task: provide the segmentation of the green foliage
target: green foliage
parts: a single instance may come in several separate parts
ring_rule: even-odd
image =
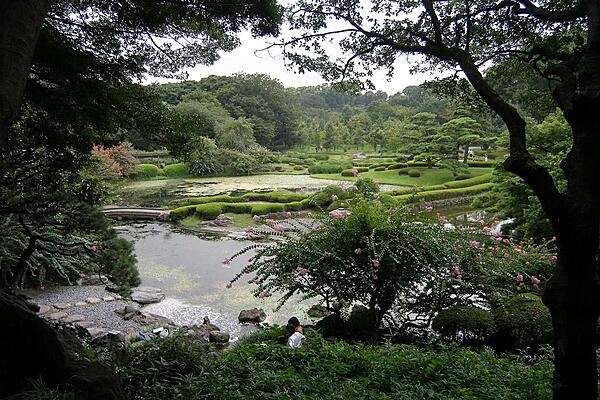
[[[420,177],[421,175],[420,171],[415,169],[409,169],[407,172],[407,174],[408,176],[413,178]]]
[[[239,176],[250,175],[258,171],[258,162],[253,156],[233,150],[221,149],[217,153],[217,161],[226,175]]]
[[[355,184],[357,191],[361,193],[365,198],[373,198],[375,194],[379,192],[379,187],[372,179],[368,178],[363,178],[357,180]]]
[[[531,362],[519,357],[499,357],[488,351],[477,352],[455,347],[425,348],[403,345],[370,346],[326,341],[315,331],[306,329],[307,341],[301,349],[291,349],[283,344],[285,332],[280,326],[262,329],[242,339],[228,351],[216,353],[210,345],[178,336],[148,342],[141,346],[124,348],[109,361],[119,375],[129,399],[169,399],[179,397],[189,399],[244,399],[260,397],[267,399],[294,399],[300,397],[308,399],[359,400],[391,399],[410,400],[485,399],[497,398],[498,393],[510,393],[510,399],[550,399],[551,363],[546,359]]]
[[[443,185],[446,188],[451,189],[460,188],[479,185],[480,184],[487,183],[491,182],[492,178],[492,174],[488,173],[458,181],[454,181],[448,182]],[[427,187],[428,190],[433,190],[429,187]]]
[[[351,209],[352,213],[344,218],[333,217],[325,220],[324,226],[301,235],[291,228],[285,241],[259,249],[252,263],[243,268],[232,281],[240,279],[244,274],[256,274],[254,293],[261,296],[280,294],[280,305],[284,303],[294,294],[298,293],[308,298],[317,297],[333,312],[339,312],[355,302],[366,305],[376,315],[376,325],[385,317],[393,316],[393,323],[402,325],[409,314],[412,320],[423,318],[424,322],[440,309],[461,300],[455,297],[459,288],[463,296],[478,285],[458,285],[448,265],[460,265],[467,269],[471,266],[463,261],[473,255],[465,241],[461,241],[458,234],[444,231],[441,225],[425,224],[415,216],[410,216],[403,210],[386,209],[369,202],[360,200]],[[414,287],[424,287],[416,292]]]
[[[295,202],[291,202],[284,205],[284,210],[287,211],[299,211],[305,208],[304,203],[299,201],[293,201]]]
[[[264,203],[262,204],[254,204],[252,205],[251,214],[254,215],[262,215],[270,213],[283,212],[285,209],[284,204],[272,203]]]
[[[494,183],[486,183],[482,184],[462,188],[415,192],[411,194],[405,194],[397,196],[396,197],[403,200],[410,199],[414,201],[422,199],[428,201],[441,200],[465,196],[473,196],[473,195],[488,191],[494,187]]]
[[[383,171],[387,169],[386,166],[377,166],[379,167],[375,167],[374,170],[375,171]]]
[[[218,150],[216,145],[213,140],[202,136],[195,137],[187,143],[182,157],[188,162],[189,168],[189,172],[193,174],[203,176],[216,174],[222,171],[223,167],[217,160]]]
[[[185,218],[191,215],[195,212],[196,208],[196,205],[188,205],[190,206],[185,206],[179,207],[170,211],[170,220],[176,222]]]
[[[319,163],[308,168],[308,172],[311,174],[320,174],[337,173],[341,173],[342,170],[347,169],[352,169],[352,163],[348,162],[334,162],[330,161],[328,162]]]
[[[329,159],[330,158],[328,154],[320,154],[318,153],[314,155],[315,160],[321,161],[325,161]]]
[[[304,200],[308,196],[304,194],[287,191],[275,191],[277,192],[259,193],[246,193],[241,197],[250,201],[261,201],[281,203],[287,203]]]
[[[109,276],[111,281],[119,287],[119,293],[125,296],[129,295],[131,288],[139,285],[141,281],[136,265],[137,261],[133,253],[134,248],[132,243],[122,238],[114,237],[104,242],[102,250],[98,255],[96,261],[101,267],[101,271]]]
[[[407,167],[409,165],[406,163],[394,163],[396,164],[392,164],[387,167],[388,170],[398,169],[402,169]]]
[[[201,218],[207,220],[211,220],[215,219],[218,215],[222,213],[223,211],[222,205],[218,203],[209,203],[207,204],[202,204],[195,207],[195,213]]]
[[[541,299],[538,295],[531,293],[523,293],[510,298],[499,307],[494,310],[494,318],[499,331],[499,335],[502,342],[499,347],[512,350],[516,348],[538,347],[542,344],[547,344],[551,343],[552,335],[552,325],[550,313],[547,307],[543,304]]]
[[[244,202],[248,201],[248,198],[243,196],[218,195],[217,195],[212,196],[196,197],[188,198],[187,203],[190,205],[211,203],[216,202],[229,203],[233,203]]]
[[[166,176],[170,178],[176,178],[185,177],[189,176],[189,165],[186,163],[178,163],[174,164],[168,165],[163,168],[163,170]]]
[[[237,203],[220,203],[223,212],[226,213],[233,213],[238,214],[251,213],[252,211],[253,205],[251,204]]]
[[[164,175],[164,171],[156,165],[152,164],[138,164],[136,167],[136,172],[131,176],[135,179],[145,179],[152,178],[158,176]]]
[[[432,328],[441,335],[443,339],[459,342],[468,343],[474,340],[482,342],[490,336],[495,330],[494,318],[491,312],[474,306],[454,306],[448,309],[440,311],[432,321]]]
[[[346,170],[342,170],[341,173],[342,176],[346,176],[351,177],[349,176],[354,176],[354,173],[352,169],[344,169]]]
[[[329,185],[322,190],[311,195],[308,200],[310,205],[313,206],[324,207],[330,205],[334,201],[333,198],[344,200],[350,198],[350,193],[343,190],[340,186],[334,185]]]

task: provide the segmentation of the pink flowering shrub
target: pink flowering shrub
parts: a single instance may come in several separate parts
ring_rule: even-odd
[[[133,154],[133,148],[131,144],[126,142],[124,142],[117,145],[109,147],[105,147],[97,145],[93,146],[92,153],[93,157],[99,161],[97,173],[106,179],[115,179],[128,176],[136,171],[137,160]]]
[[[279,295],[281,306],[294,294],[300,294],[307,298],[317,298],[332,312],[343,315],[356,303],[363,304],[371,310],[378,323],[389,317],[396,324],[419,323],[426,328],[437,311],[451,305],[470,302],[468,295],[482,291],[481,285],[474,279],[470,261],[475,259],[475,253],[461,233],[446,232],[441,224],[424,222],[421,215],[409,215],[404,209],[390,209],[377,205],[377,201],[361,200],[352,206],[350,214],[340,219],[325,217],[321,228],[302,231],[293,229],[285,231],[286,240],[268,244],[256,244],[230,257],[235,258],[246,251],[257,250],[255,258],[232,279],[231,284],[246,275],[252,275],[253,294],[265,296]]]

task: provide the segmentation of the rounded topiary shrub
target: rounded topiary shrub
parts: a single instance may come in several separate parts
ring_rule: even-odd
[[[136,166],[136,170],[132,177],[140,179],[148,178],[152,178],[157,176],[164,175],[164,171],[156,165],[152,164],[139,164]]]
[[[250,213],[252,209],[252,204],[244,203],[227,203],[221,205],[222,211],[231,213],[242,214]]]
[[[208,219],[212,220],[216,218],[220,214],[222,213],[222,208],[221,204],[215,203],[207,203],[209,204],[204,204],[196,206],[196,214],[203,219]]]
[[[184,177],[189,175],[189,168],[187,164],[185,163],[176,163],[178,164],[174,164],[168,165],[163,168],[164,174],[168,177],[172,178],[179,177]]]
[[[413,169],[409,169],[407,173],[409,177],[419,177],[421,176],[421,172],[419,170]]]
[[[495,330],[495,324],[493,315],[488,311],[477,307],[469,306],[455,306],[448,309],[440,311],[433,320],[432,327],[444,340],[473,344],[482,344]]]
[[[546,344],[551,342],[551,338],[552,326],[550,313],[548,309],[542,302],[540,297],[532,293],[523,293],[515,296],[508,300],[501,306],[494,310],[494,317],[498,332],[495,339],[495,347],[501,350],[512,350],[530,347],[535,349],[542,344]]]
[[[305,167],[301,165],[297,165],[292,168],[296,171],[300,171],[304,169]]]
[[[398,174],[402,176],[403,175],[408,175],[408,171],[411,169],[404,167],[406,168],[402,168],[398,169]]]
[[[342,177],[343,176],[346,176],[351,177],[349,176],[354,176],[354,174],[352,170],[353,169],[346,169],[341,172]]]
[[[254,215],[262,215],[270,213],[279,212],[283,212],[285,209],[284,204],[278,203],[274,203],[270,204],[256,204],[252,205],[251,214]]]
[[[458,174],[455,178],[456,181],[465,180],[471,178],[471,174],[469,173],[460,173],[462,174]]]
[[[408,167],[406,163],[394,163],[396,164],[392,164],[387,167],[388,170],[400,169]]]
[[[375,171],[382,171],[386,170],[386,167],[384,166],[377,166],[379,167],[375,167],[374,170]]]
[[[299,201],[295,201],[297,202],[292,202],[285,204],[284,205],[284,210],[287,211],[299,211],[303,209],[303,203]]]
[[[190,205],[192,206],[187,206],[179,207],[170,211],[170,219],[175,222],[185,218],[190,215],[191,215],[195,212],[196,206],[194,205]]]

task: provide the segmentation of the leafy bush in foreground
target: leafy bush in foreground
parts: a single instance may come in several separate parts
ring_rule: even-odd
[[[208,345],[177,336],[145,343],[137,348],[126,347],[110,362],[119,375],[130,399],[286,399],[323,399],[356,400],[370,399],[433,400],[496,399],[506,394],[509,399],[550,399],[551,361],[545,360],[531,362],[515,357],[498,357],[489,351],[476,352],[456,347],[441,347],[437,349],[420,349],[413,346],[401,345],[368,346],[341,342],[327,342],[315,331],[307,329],[305,345],[299,349],[290,349],[281,342],[284,330],[276,327],[264,329],[244,339],[228,351],[217,353]]]

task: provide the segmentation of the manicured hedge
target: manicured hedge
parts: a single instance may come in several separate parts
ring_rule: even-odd
[[[200,218],[212,220],[216,218],[219,214],[223,213],[222,204],[218,203],[210,203],[208,204],[203,204],[196,206],[196,213]]]
[[[170,211],[170,219],[173,221],[178,221],[187,217],[188,216],[192,215],[195,211],[196,207],[195,205],[190,205],[192,206],[185,206],[176,208]]]
[[[492,178],[491,173],[485,174],[466,179],[459,181],[454,181],[445,183],[444,186],[449,189],[460,188],[468,187],[490,182]]]
[[[140,179],[149,178],[165,175],[165,173],[162,169],[157,166],[153,164],[139,164],[136,166],[136,170],[132,177]]]
[[[408,176],[411,177],[420,177],[421,175],[420,171],[415,169],[411,169],[407,171]]]
[[[295,201],[297,202],[293,202],[285,204],[284,205],[284,210],[287,211],[299,211],[303,209],[304,207],[303,203],[299,201]]]
[[[193,205],[205,204],[210,203],[218,202],[229,203],[236,203],[249,201],[245,198],[240,196],[236,197],[228,195],[215,195],[213,196],[198,197],[188,198],[188,204]]]
[[[176,163],[178,164],[174,164],[168,165],[163,168],[164,174],[168,177],[172,178],[189,176],[189,166],[185,163]]]
[[[379,167],[375,167],[374,170],[375,171],[382,171],[386,170],[386,166],[377,166]]]
[[[279,203],[287,203],[295,201],[301,201],[309,196],[303,194],[287,191],[274,191],[276,192],[260,193],[247,193],[242,196],[241,197],[250,201],[263,201]]]
[[[350,177],[355,175],[354,174],[352,170],[353,169],[346,169],[342,171],[341,170],[341,174],[342,176],[346,176]]]
[[[324,162],[312,166],[307,169],[310,174],[324,174],[341,173],[342,170],[352,168],[352,163],[348,162],[336,162],[338,163],[330,162]]]
[[[440,311],[436,317],[432,320],[432,328],[441,335],[444,339],[461,342],[461,337],[464,338],[469,333],[473,335],[479,340],[485,340],[494,332],[496,327],[492,313],[487,310],[471,306],[454,306],[448,309]]]
[[[399,200],[423,199],[427,201],[441,200],[465,196],[469,196],[484,192],[491,189],[494,185],[493,183],[486,183],[478,185],[462,188],[449,189],[430,191],[424,191],[415,193],[396,196]]]
[[[252,209],[253,205],[248,203],[220,203],[223,212],[225,213],[229,212],[232,213],[241,214],[250,213]]]
[[[400,169],[408,167],[408,164],[406,163],[394,163],[396,164],[392,164],[387,167],[388,170]]]
[[[253,203],[252,208],[250,213],[253,215],[261,215],[269,213],[277,212],[281,212],[285,211],[284,205],[283,204],[275,203],[262,203],[260,204],[254,204]]]

